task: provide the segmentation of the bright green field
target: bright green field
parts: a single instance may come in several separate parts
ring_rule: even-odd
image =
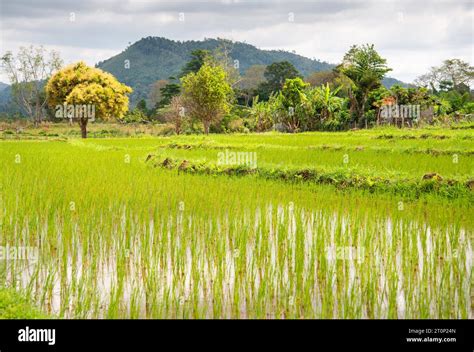
[[[45,312],[61,317],[158,318],[252,318],[256,317],[337,318],[471,318],[472,237],[474,228],[472,191],[463,184],[474,177],[474,135],[472,130],[388,130],[339,133],[269,134],[92,139],[28,140],[1,140],[1,246],[35,247],[40,251],[37,260],[0,260],[0,284],[23,291]],[[342,190],[332,185],[294,180],[275,180],[252,175],[242,176],[192,174],[165,169],[145,161],[148,155],[204,163],[216,163],[218,151],[256,151],[259,169],[315,168],[329,173],[350,171],[356,174],[417,182],[429,172],[460,183],[454,197],[436,191],[436,185],[411,198],[408,193],[362,190],[354,186]]]
[[[280,168],[289,167],[320,167],[328,169],[344,168],[355,169],[365,173],[388,174],[398,176],[419,177],[428,172],[436,172],[446,177],[465,178],[474,175],[474,134],[470,131],[454,131],[424,130],[408,132],[401,132],[397,130],[382,130],[380,131],[362,131],[342,133],[266,134],[234,135],[216,135],[209,138],[202,136],[165,137],[158,139],[121,139],[119,143],[114,139],[103,139],[86,142],[85,146],[103,148],[108,148],[137,151],[149,150],[154,151],[160,146],[180,145],[194,148],[187,150],[172,148],[160,148],[160,155],[180,158],[217,161],[217,152],[224,150],[251,151],[257,152],[259,166]],[[348,164],[344,163],[344,155],[348,155]],[[456,158],[457,162],[452,161]]]

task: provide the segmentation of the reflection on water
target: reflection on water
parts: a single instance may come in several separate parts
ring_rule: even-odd
[[[56,239],[47,241],[43,232],[40,257],[37,262],[5,261],[6,282],[28,290],[49,312],[66,317],[250,317],[261,316],[278,318],[291,316],[313,318],[472,318],[470,296],[470,278],[472,267],[471,244],[465,230],[451,227],[433,229],[425,224],[387,218],[373,219],[352,218],[346,215],[299,209],[290,204],[257,208],[253,214],[248,211],[238,218],[224,215],[209,219],[199,219],[188,216],[182,211],[164,221],[151,220],[143,224],[131,215],[122,214],[122,223],[113,226],[113,241],[102,240],[99,233],[84,240],[84,229],[75,228],[76,235],[66,242],[58,230]],[[20,238],[30,238],[29,230],[25,227]]]

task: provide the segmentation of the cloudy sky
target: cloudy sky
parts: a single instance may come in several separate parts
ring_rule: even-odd
[[[446,58],[459,58],[474,64],[474,1],[470,0],[308,0],[258,0],[184,1],[138,0],[0,0],[1,39],[0,54],[9,50],[15,52],[20,46],[35,44],[58,50],[66,62],[84,60],[91,65],[121,52],[127,45],[147,36],[160,36],[178,40],[184,40],[222,37],[252,44],[262,49],[285,49],[312,58],[337,63],[352,44],[373,43],[392,68],[391,76],[409,82]],[[0,74],[0,81],[6,78]]]

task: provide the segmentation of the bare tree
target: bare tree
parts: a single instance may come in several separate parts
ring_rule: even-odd
[[[460,87],[463,85],[469,87],[474,78],[474,67],[469,65],[470,64],[459,59],[449,59],[443,61],[443,64],[439,67],[431,67],[429,72],[418,77],[414,83],[419,86],[428,87],[434,92],[435,92],[442,86],[443,82],[450,82],[455,89]]]
[[[416,86],[425,87],[430,89],[434,92],[438,91],[437,90],[437,86],[441,79],[440,80],[441,75],[438,67],[431,67],[431,69],[428,73],[421,75],[415,79],[414,83]]]
[[[160,102],[163,97],[162,90],[169,82],[168,80],[163,79],[159,80],[158,80],[152,84],[149,95],[149,99],[151,103],[151,106],[154,107]]]
[[[181,96],[174,96],[171,100],[170,105],[165,113],[165,117],[166,121],[173,124],[177,135],[181,134],[183,128],[186,121],[186,115],[185,108],[183,104],[183,100]]]
[[[239,69],[240,65],[239,60],[235,60],[231,57],[231,53],[234,48],[234,44],[231,40],[220,38],[218,38],[219,44],[217,48],[213,51],[212,55],[214,60],[216,64],[222,67],[225,71],[227,75],[227,79],[231,87],[235,87],[241,80]]]
[[[25,110],[28,115],[36,124],[40,123],[44,115],[44,111],[47,101],[47,97],[44,91],[44,86],[47,80],[53,73],[61,68],[62,62],[57,51],[52,50],[48,53],[42,46],[36,47],[32,45],[28,47],[21,47],[16,57],[9,50],[0,60],[3,71],[8,75],[12,88],[12,95],[17,104]]]

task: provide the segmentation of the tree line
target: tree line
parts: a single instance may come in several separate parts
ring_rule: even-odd
[[[418,77],[413,86],[405,87],[397,85],[385,89],[381,81],[390,70],[385,59],[369,44],[352,46],[333,70],[316,72],[304,78],[292,64],[286,61],[272,63],[268,66],[258,65],[250,67],[242,76],[239,72],[239,62],[230,57],[232,41],[222,41],[222,45],[212,52],[201,50],[193,51],[189,60],[177,76],[155,82],[150,90],[150,100],[155,103],[149,108],[146,100],[141,100],[134,109],[128,111],[128,96],[133,89],[117,81],[113,75],[80,62],[62,68],[62,61],[55,51],[48,53],[42,48],[22,48],[16,57],[10,52],[1,58],[2,68],[8,75],[12,84],[12,92],[15,100],[35,123],[39,123],[44,119],[58,119],[56,108],[62,105],[93,105],[97,120],[106,120],[115,118],[125,123],[170,123],[175,133],[245,132],[250,131],[263,132],[273,129],[289,132],[320,130],[338,130],[367,127],[386,122],[384,114],[390,106],[418,106],[431,121],[441,118],[455,118],[470,117],[474,112],[474,104],[470,84],[474,76],[474,68],[464,61],[457,59],[445,60],[440,67],[434,67],[427,73]],[[79,123],[83,137],[87,137],[87,126],[90,116],[76,116],[77,109],[66,117]],[[390,119],[401,126],[420,122],[418,117],[405,119]]]

